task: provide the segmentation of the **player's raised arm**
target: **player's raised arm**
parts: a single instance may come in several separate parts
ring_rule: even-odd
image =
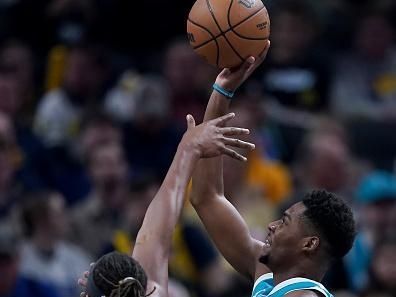
[[[207,230],[217,247],[229,263],[242,274],[254,279],[256,275],[258,262],[258,258],[264,244],[252,238],[245,222],[238,212],[228,200],[224,197],[223,180],[223,172],[222,157],[215,158],[199,161],[195,170],[193,177],[193,182],[191,202],[205,226]],[[256,61],[253,57],[248,58],[238,69],[224,69],[218,76],[205,113],[204,121],[207,121],[227,113],[229,108],[231,95],[252,73],[264,60],[269,48],[269,41],[265,51]],[[235,140],[234,142],[228,142],[228,146],[234,146],[239,143]]]
[[[168,280],[168,261],[174,228],[177,222],[183,207],[186,189],[194,168],[199,158],[208,158],[226,154],[236,159],[244,161],[246,159],[234,151],[226,148],[227,141],[236,141],[231,137],[248,133],[248,130],[239,128],[223,128],[228,120],[234,117],[234,114],[229,114],[202,124],[196,127],[193,117],[188,115],[188,129],[182,138],[171,166],[158,192],[151,203],[147,211],[141,228],[138,233],[135,247],[133,252],[133,256],[143,267],[149,279],[159,284],[161,287],[166,288]],[[243,148],[254,148],[253,144],[240,141],[237,146]]]

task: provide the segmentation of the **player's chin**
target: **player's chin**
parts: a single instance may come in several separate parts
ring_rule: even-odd
[[[265,255],[261,255],[259,259],[259,262],[263,264],[268,265],[269,261],[269,254],[263,254]]]
[[[259,259],[259,262],[263,264],[268,264],[268,260],[270,255],[271,250],[271,246],[265,246],[261,255]]]

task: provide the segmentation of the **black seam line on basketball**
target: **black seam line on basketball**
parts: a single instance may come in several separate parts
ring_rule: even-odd
[[[189,18],[188,17],[188,21],[189,21],[196,26],[206,31],[206,32],[213,38],[203,44],[197,47],[193,47],[194,51],[195,50],[203,46],[212,41],[214,41],[216,45],[217,49],[216,64],[217,65],[218,65],[219,59],[219,46],[216,38],[208,29],[193,21]]]
[[[193,21],[189,18],[188,17],[188,21],[189,21],[193,24],[205,30],[212,38],[207,41],[204,42],[198,45],[193,47],[194,50],[198,49],[203,46],[211,42],[212,41],[216,41],[216,38],[222,35],[220,33],[218,36],[214,36],[208,29],[201,25]]]
[[[261,8],[251,15],[250,15],[244,19],[237,23],[233,26],[231,26],[230,21],[230,16],[228,13],[227,17],[229,26],[229,29],[224,33],[226,33],[232,30],[240,25],[251,18],[258,14],[259,12],[265,8],[265,6],[264,6]]]
[[[264,7],[261,8],[253,14],[240,21],[236,24],[225,31],[224,32],[225,35],[227,33],[231,31],[235,32],[232,30],[237,27],[249,19],[254,16],[266,7],[262,6]],[[193,48],[193,49],[197,49],[209,43],[214,40],[223,35],[223,32],[217,35],[218,36],[213,36],[209,30],[208,31],[213,38],[194,47]],[[199,25],[190,19],[188,19],[190,22],[198,26]],[[256,40],[266,40],[270,37],[264,37],[266,38],[258,39]],[[243,37],[243,38],[248,39],[250,38]]]
[[[269,38],[258,38],[246,37],[242,35],[235,31],[234,32],[234,28],[238,27],[241,23],[234,26],[231,26],[230,14],[233,2],[235,1],[233,0],[231,0],[227,15],[227,20],[230,30],[236,35],[241,38],[248,40],[265,40]],[[264,6],[251,15],[245,20],[243,21],[246,21],[258,14],[260,11],[264,9]]]
[[[207,5],[212,17],[221,33],[221,34],[225,39],[226,41],[234,52],[241,60],[243,62],[244,60],[240,55],[235,49],[229,41],[222,30],[215,17],[211,6],[209,1],[211,0],[206,0]],[[219,66],[218,64],[217,66]]]

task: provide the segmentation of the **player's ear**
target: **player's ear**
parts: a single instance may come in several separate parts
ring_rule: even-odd
[[[320,243],[320,241],[319,237],[315,236],[311,236],[309,237],[305,237],[303,240],[303,246],[302,248],[304,252],[308,253],[312,253],[316,251],[319,247]]]

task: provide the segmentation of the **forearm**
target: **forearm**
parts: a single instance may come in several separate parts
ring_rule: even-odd
[[[212,93],[210,98],[205,112],[204,121],[207,121],[218,117],[227,114],[230,106],[231,100],[222,95],[216,91],[214,90]]]
[[[224,194],[223,177],[223,171],[222,156],[214,158],[199,160],[193,175],[191,203],[196,205],[211,197]],[[216,91],[213,91],[209,100],[204,117],[204,121],[208,121],[210,120],[228,113],[231,100],[222,95]]]
[[[194,206],[209,235],[224,258],[241,274],[251,279],[254,278],[258,255],[263,244],[251,237],[248,227],[244,220],[232,204],[223,196],[217,196],[210,199],[204,203]]]
[[[181,212],[183,208],[186,189],[194,167],[198,159],[197,154],[189,148],[182,142],[179,146],[171,166],[161,187],[151,203],[147,211],[141,228],[137,236],[135,247],[133,255],[142,265],[150,276],[155,279],[155,274],[161,269],[167,269],[167,261],[172,241],[172,234]]]
[[[222,156],[217,158],[205,159],[199,160],[193,175],[193,183],[191,201],[200,218],[213,241],[219,250],[229,263],[238,271],[242,274],[251,278],[254,276],[255,256],[257,244],[255,240],[251,237],[247,226],[243,219],[234,207],[224,196]],[[230,100],[216,91],[214,91],[211,96],[205,113],[204,122],[227,113],[230,105]]]

